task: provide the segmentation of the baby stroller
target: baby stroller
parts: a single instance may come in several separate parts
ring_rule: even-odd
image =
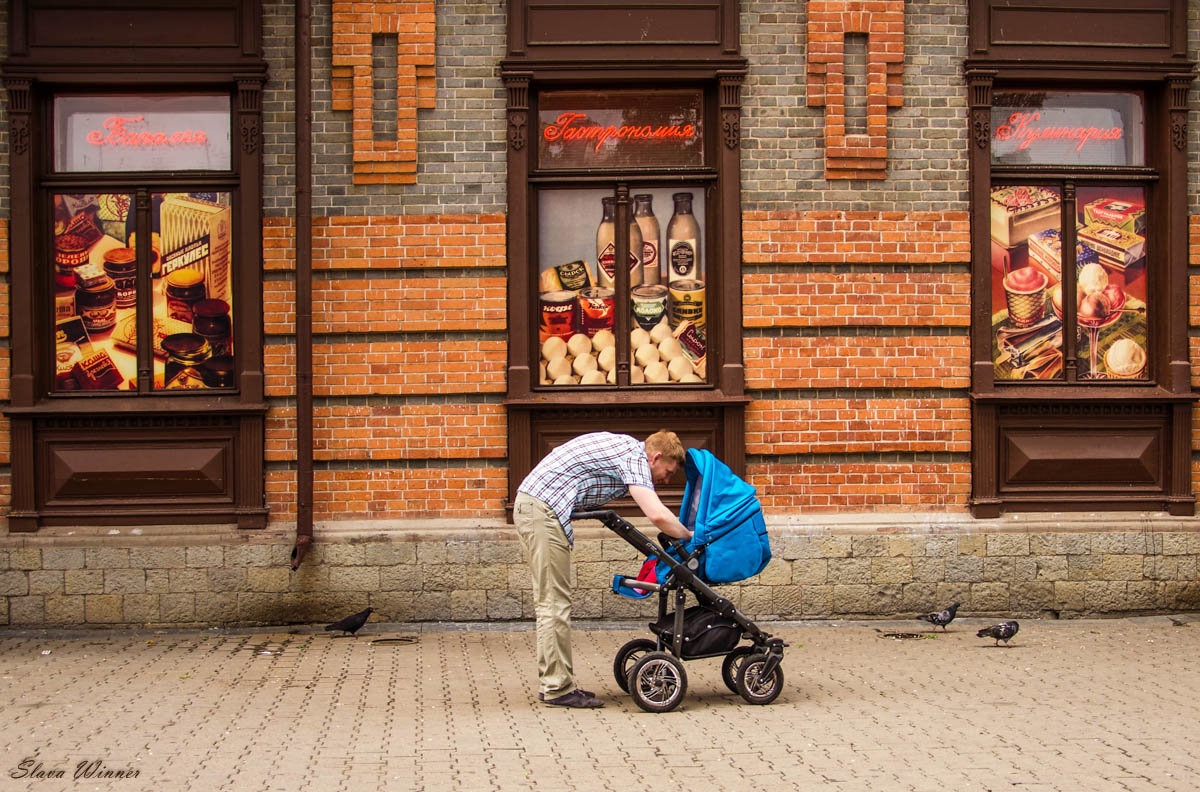
[[[614,659],[614,678],[642,710],[667,713],[679,706],[687,691],[687,676],[682,661],[721,656],[723,683],[747,702],[762,705],[772,702],[781,693],[784,679],[781,664],[785,642],[766,633],[710,587],[756,576],[772,557],[762,514],[754,489],[706,450],[688,449],[685,461],[686,483],[680,521],[694,532],[687,544],[659,533],[660,548],[612,510],[576,512],[572,519],[597,519],[648,557],[637,577],[615,575],[612,589],[623,596],[640,599],[659,592],[658,620],[648,625],[655,639],[637,638],[623,645]],[[698,604],[685,608],[688,590],[695,596]]]

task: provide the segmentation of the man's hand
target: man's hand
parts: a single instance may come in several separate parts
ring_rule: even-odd
[[[632,485],[628,488],[631,496],[644,514],[660,531],[672,537],[685,540],[691,538],[692,532],[681,523],[667,507],[663,504],[655,491],[647,487]]]

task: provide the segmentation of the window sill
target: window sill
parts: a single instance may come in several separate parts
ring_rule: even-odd
[[[1015,386],[998,388],[994,391],[969,393],[970,400],[977,403],[1005,403],[1022,402],[1031,403],[1064,402],[1190,402],[1200,399],[1200,393],[1176,393],[1157,385],[1148,383],[1140,385],[1069,385]]]
[[[616,405],[629,406],[700,405],[704,406],[719,405],[744,405],[753,400],[747,395],[727,395],[718,390],[682,388],[642,388],[621,390],[616,388],[606,390],[593,390],[549,391],[507,398],[502,402],[505,406],[532,409],[542,408]]]
[[[133,397],[105,396],[85,398],[49,398],[31,406],[9,406],[0,411],[7,416],[29,416],[92,415],[102,413],[126,415],[203,414],[221,413],[228,414],[265,414],[269,408],[265,402],[239,402],[237,394],[231,393],[226,396],[214,396],[210,395],[181,398],[175,395]]]

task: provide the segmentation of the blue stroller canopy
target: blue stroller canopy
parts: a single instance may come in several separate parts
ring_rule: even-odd
[[[753,577],[763,570],[772,556],[762,511],[754,488],[736,475],[710,452],[700,449],[687,449],[685,460],[686,483],[679,520],[694,533],[684,547],[689,554],[699,550],[697,577],[709,584],[731,583]],[[651,557],[643,567],[638,579],[661,583],[669,571],[668,565]],[[614,580],[613,589],[616,593],[633,598],[643,598],[650,593],[622,585]]]

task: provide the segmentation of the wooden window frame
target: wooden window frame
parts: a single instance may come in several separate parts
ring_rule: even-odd
[[[1018,8],[1001,0],[972,0],[970,8],[970,55],[965,65],[970,105],[970,199],[972,211],[972,417],[973,421],[971,510],[980,518],[1013,511],[1163,510],[1176,515],[1193,515],[1196,505],[1191,486],[1191,429],[1193,402],[1188,344],[1187,90],[1193,77],[1186,49],[1186,4],[1180,0],[1149,0],[1132,11],[1126,3],[1102,0],[1082,9],[1061,0],[1031,0]],[[1066,181],[1081,169],[1048,167],[992,168],[990,143],[993,94],[1001,89],[1141,91],[1145,98],[1147,167],[1130,169],[1127,175],[1144,183],[1155,210],[1148,219],[1147,237],[1155,241],[1147,271],[1154,267],[1151,366],[1147,382],[1098,382],[1025,383],[995,381],[991,334],[990,190],[993,181],[1007,177]],[[1067,14],[1085,14],[1089,19],[1076,25],[1092,39],[1063,45],[1056,20]]]
[[[514,0],[509,6],[509,56],[500,64],[507,95],[509,348],[505,405],[508,417],[509,461],[508,508],[523,477],[544,454],[563,440],[588,431],[620,431],[643,437],[662,427],[677,431],[686,446],[707,447],[739,473],[745,470],[744,413],[747,402],[742,354],[740,194],[740,92],[747,62],[738,55],[738,3],[734,0],[677,0],[637,9],[616,0],[599,0],[571,7],[543,0]],[[619,181],[623,186],[616,194],[631,197],[639,184],[707,183],[705,236],[708,289],[708,381],[698,385],[556,388],[539,385],[535,311],[537,305],[535,189],[566,184],[616,187]],[[672,170],[539,172],[536,167],[537,99],[542,91],[667,90],[683,86],[703,90],[706,161],[702,167]],[[676,506],[682,494],[683,476],[659,491],[667,504]],[[617,300],[618,327],[629,327],[628,301]],[[613,29],[612,19],[628,20],[629,28]],[[647,32],[649,44],[634,35]],[[633,211],[619,202],[619,212]],[[618,505],[632,512],[631,502]]]
[[[69,0],[49,5],[19,0],[10,6],[8,55],[3,66],[9,114],[11,207],[9,233],[12,356],[10,420],[12,429],[12,493],[8,518],[11,531],[33,531],[44,525],[183,523],[231,523],[243,528],[265,528],[263,347],[261,281],[262,89],[266,80],[260,4],[233,0],[181,3],[172,8],[190,21],[186,30],[154,0],[129,0],[118,13],[145,17],[109,46],[88,46],[83,57],[74,37],[79,29],[104,30],[119,22],[107,7]],[[140,183],[148,190],[183,185],[232,193],[233,328],[237,362],[235,390],[182,395],[157,392],[70,395],[53,393],[53,355],[45,329],[53,326],[53,305],[44,262],[52,262],[43,198],[88,183],[101,190],[110,185]],[[55,94],[226,92],[227,93],[230,97],[232,164],[229,173],[147,174],[56,174],[52,172],[52,105]]]

